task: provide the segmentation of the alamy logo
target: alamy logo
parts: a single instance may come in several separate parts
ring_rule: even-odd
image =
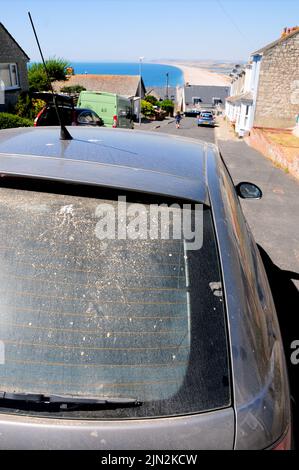
[[[202,204],[185,204],[181,205],[177,204],[155,204],[145,205],[138,203],[126,203],[126,197],[120,196],[117,203],[105,203],[99,204],[96,208],[95,215],[99,220],[96,225],[95,230],[96,237],[101,240],[166,240],[185,240],[187,250],[197,250],[202,247],[203,239],[203,208]]]
[[[290,346],[293,351],[290,358],[292,365],[298,365],[299,363],[299,340],[294,340],[293,342],[292,340],[291,346]]]

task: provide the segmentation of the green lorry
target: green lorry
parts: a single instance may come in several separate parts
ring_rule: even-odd
[[[97,91],[82,91],[79,96],[77,106],[80,108],[86,108],[94,110],[103,120],[106,127],[132,128],[134,127],[133,118],[132,105],[130,100],[123,96],[112,93],[109,93]]]

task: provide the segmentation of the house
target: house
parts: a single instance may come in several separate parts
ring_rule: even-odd
[[[80,85],[89,91],[98,91],[102,92],[113,93],[127,97],[131,100],[133,108],[133,112],[138,120],[140,107],[140,95],[142,99],[145,96],[146,90],[142,77],[138,75],[108,75],[86,74],[80,74],[76,75],[71,75],[67,81],[57,81],[53,83],[54,90],[58,92],[65,86],[71,86]]]
[[[176,102],[176,87],[171,86],[165,87],[166,86],[162,87],[154,87],[146,92],[148,93],[146,94],[155,96],[157,99],[162,101],[166,99],[169,99],[175,102]]]
[[[249,61],[245,68],[244,73],[233,73],[231,91],[231,95],[226,101],[226,115],[229,120],[234,123],[236,132],[240,135],[250,131],[251,127],[278,128],[287,128],[295,126],[295,118],[299,111],[299,27],[285,29],[279,39],[252,53]]]
[[[251,62],[242,67],[236,66],[230,74],[232,78],[231,89],[231,95],[226,99],[225,112],[226,116],[235,125],[235,130],[240,136],[245,134],[253,126],[254,108],[254,100],[256,96],[260,62],[257,57],[253,57]]]
[[[0,111],[6,111],[16,104],[19,95],[21,91],[28,91],[29,87],[28,82],[27,64],[30,59],[20,46],[7,30],[1,22],[0,24]]]
[[[280,39],[255,52],[254,55],[260,57],[261,63],[258,90],[255,109],[254,126],[281,128],[293,127],[295,124],[295,117],[299,111],[299,28],[293,28],[289,33],[284,30],[283,35]]]
[[[196,114],[202,109],[221,107],[225,108],[224,107],[226,98],[230,95],[230,86],[219,86],[197,85],[190,85],[186,84],[181,87],[177,87],[177,109],[186,114],[187,115],[191,115]]]

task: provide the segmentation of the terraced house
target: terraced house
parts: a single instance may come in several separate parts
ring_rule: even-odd
[[[21,91],[28,91],[28,81],[27,64],[30,59],[13,37],[7,30],[4,25],[0,22],[0,111],[4,111],[9,110],[9,108],[16,104],[19,95]]]
[[[249,62],[244,67],[233,70],[232,77],[231,96],[226,99],[226,115],[229,120],[234,123],[236,132],[240,135],[248,133],[252,127],[277,128],[287,128],[294,127],[299,110],[299,27],[285,29],[279,39],[252,53]]]

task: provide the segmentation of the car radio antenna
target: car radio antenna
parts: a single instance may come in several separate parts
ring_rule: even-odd
[[[49,74],[44,58],[40,45],[35,28],[30,12],[28,12],[28,14],[34,34],[38,47],[44,68],[46,74],[48,85],[50,88],[53,97],[53,101],[57,116],[60,127],[60,139],[63,140],[72,140],[73,138],[69,132],[63,124],[62,121],[57,104],[56,96],[54,92],[53,88]]]

